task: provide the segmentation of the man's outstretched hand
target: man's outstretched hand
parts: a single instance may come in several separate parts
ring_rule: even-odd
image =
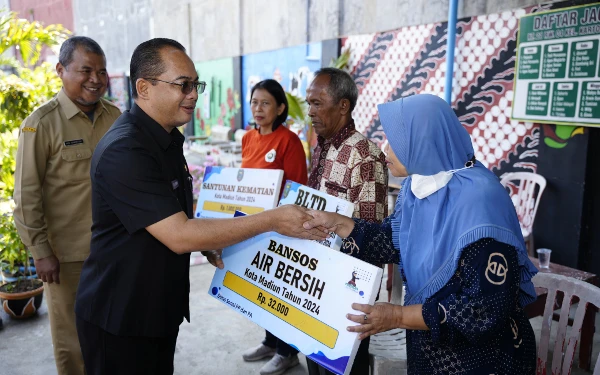
[[[272,218],[273,230],[283,235],[302,239],[317,240],[321,241],[326,239],[329,233],[324,227],[318,226],[308,229],[307,229],[302,225],[314,218],[309,214],[309,210],[300,206],[294,205],[283,205],[268,212],[273,216]]]
[[[319,228],[322,230],[329,232],[333,232],[344,238],[348,237],[354,228],[355,223],[354,223],[353,219],[336,213],[323,211],[309,210],[308,213],[312,218],[303,224],[304,228],[307,230],[311,230],[314,228]]]

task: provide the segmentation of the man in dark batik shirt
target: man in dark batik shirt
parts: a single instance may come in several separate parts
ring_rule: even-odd
[[[380,224],[388,213],[387,205],[388,174],[385,162],[385,154],[371,141],[355,129],[352,113],[358,99],[358,88],[349,74],[341,70],[333,68],[323,68],[315,73],[314,79],[307,90],[308,114],[312,121],[313,128],[318,136],[318,144],[313,154],[311,172],[309,177],[308,186],[354,203],[353,217]],[[352,368],[351,375],[369,374],[369,357],[368,353],[369,339],[361,340]],[[311,375],[333,374],[307,358],[307,364]]]
[[[312,121],[313,127],[318,136],[318,144],[314,152],[308,186],[354,203],[353,217],[380,223],[387,215],[387,201],[388,177],[384,153],[372,142],[356,130],[351,115],[357,101],[358,90],[350,75],[341,70],[333,68],[323,68],[315,73],[315,77],[307,90],[308,114]]]

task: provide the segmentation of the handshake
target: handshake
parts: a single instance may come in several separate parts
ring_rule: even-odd
[[[335,233],[343,237],[347,237],[351,232],[355,224],[352,219],[335,213],[313,210],[295,205],[285,205],[250,216],[241,217],[233,220],[243,220],[247,221],[252,220],[260,227],[259,232],[264,232],[273,231],[285,236],[302,239],[322,241],[328,238],[331,233]],[[221,269],[225,266],[221,257],[222,249],[218,250],[208,250],[200,252],[205,256],[212,265]],[[236,228],[232,228],[232,235],[235,237]]]

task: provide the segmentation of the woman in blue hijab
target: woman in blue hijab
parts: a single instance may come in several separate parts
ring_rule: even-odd
[[[359,324],[348,327],[349,331],[360,332],[360,339],[395,328],[407,329],[408,374],[535,374],[535,336],[522,307],[537,299],[531,279],[537,271],[528,259],[516,212],[508,194],[500,184],[496,176],[475,159],[470,137],[448,104],[437,96],[423,94],[412,96],[378,106],[380,120],[389,143],[387,147],[387,164],[391,174],[397,177],[406,176],[393,214],[379,225],[330,213],[310,211],[315,219],[305,224],[306,228],[322,225],[344,238],[343,250],[369,263],[398,263],[406,287],[405,306],[380,303],[373,305],[353,304],[352,308],[363,313],[359,315],[348,314],[348,319]]]

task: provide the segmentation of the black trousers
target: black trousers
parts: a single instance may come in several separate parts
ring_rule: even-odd
[[[76,326],[84,361],[86,373],[88,375],[172,375],[174,371],[173,361],[178,331],[173,335],[159,338],[143,337],[133,337],[115,336],[92,324],[77,317]]]
[[[362,340],[357,351],[350,374],[351,375],[370,375],[370,367],[369,349],[370,337]],[[335,375],[334,373],[326,369],[315,362],[311,360],[307,357],[307,364],[309,375]]]
[[[285,342],[277,338],[277,337],[267,330],[265,330],[266,336],[262,343],[266,346],[276,349],[276,353],[284,357],[289,357],[289,356],[298,354],[298,350],[291,346]]]

